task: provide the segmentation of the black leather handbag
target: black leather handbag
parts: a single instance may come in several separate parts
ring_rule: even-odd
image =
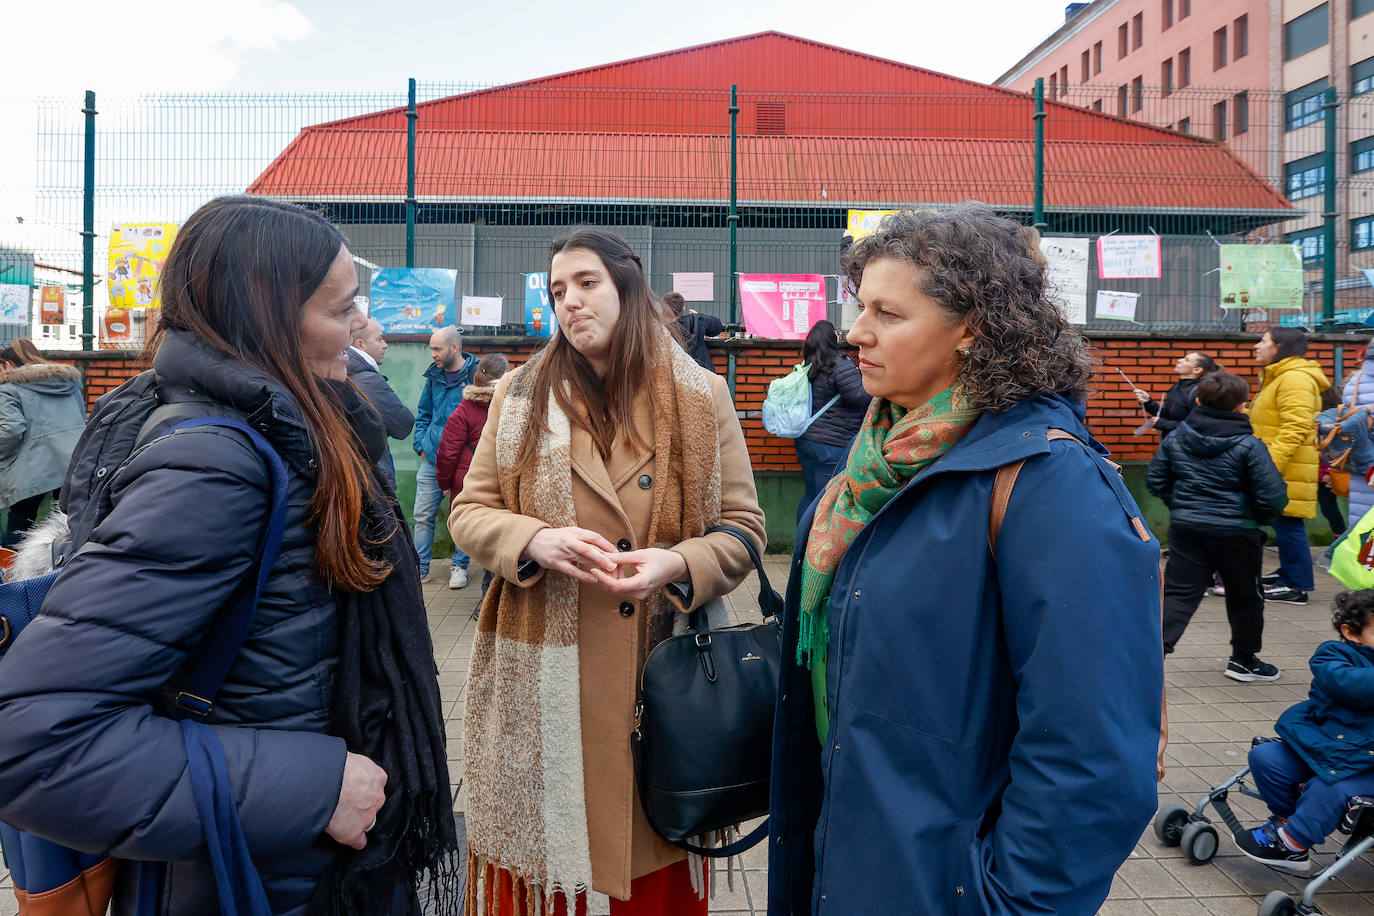
[[[690,614],[691,632],[666,639],[651,651],[644,666],[631,741],[638,788],[650,826],[670,843],[702,856],[721,859],[750,848],[767,834],[766,821],[744,838],[719,848],[705,847],[690,841],[768,814],[772,731],[780,662],[780,622],[783,600],[769,583],[753,541],[742,529],[721,525],[708,531],[728,533],[744,543],[757,570],[762,623],[711,629],[703,607]]]

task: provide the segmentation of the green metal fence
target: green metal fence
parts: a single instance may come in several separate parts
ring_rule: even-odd
[[[0,237],[0,282],[64,285],[80,306],[56,326],[0,324],[0,339],[31,332],[47,346],[139,348],[151,313],[134,310],[124,338],[108,334],[108,241],[112,225],[180,221],[212,196],[251,190],[317,207],[344,228],[365,286],[376,267],[408,266],[456,268],[458,294],[502,298],[501,324],[470,333],[525,334],[525,288],[546,266],[549,241],[576,225],[604,225],[623,233],[639,253],[655,289],[666,293],[683,273],[712,274],[710,295],[690,305],[734,322],[740,273],[826,274],[829,318],[844,326],[847,316],[836,275],[851,211],[935,207],[977,197],[1050,236],[1159,235],[1165,268],[1159,279],[1111,280],[1088,274],[1089,329],[1122,326],[1091,313],[1098,289],[1140,293],[1134,324],[1156,329],[1237,329],[1281,316],[1220,307],[1217,244],[1283,242],[1300,245],[1305,273],[1304,321],[1361,320],[1374,301],[1362,268],[1374,266],[1374,105],[1363,95],[1340,99],[1267,90],[1084,85],[1025,94],[973,85],[956,92],[755,92],[745,85],[708,90],[526,84],[504,87],[411,83],[391,93],[177,95],[31,100],[32,126],[19,128],[20,145],[32,149],[32,220]]]

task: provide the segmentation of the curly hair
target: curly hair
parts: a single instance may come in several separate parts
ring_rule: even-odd
[[[1332,624],[1337,633],[1341,633],[1343,626],[1347,626],[1353,631],[1360,634],[1370,622],[1371,614],[1374,614],[1374,589],[1341,592],[1333,600],[1333,615]]]
[[[900,212],[887,218],[877,232],[859,241],[844,254],[841,268],[854,289],[860,286],[865,266],[874,259],[893,258],[916,266],[918,291],[931,299],[952,322],[964,321],[975,338],[961,364],[959,380],[972,402],[988,411],[1003,411],[1038,394],[1062,393],[1084,402],[1094,366],[1083,337],[1070,326],[1060,308],[1047,297],[1046,262],[1038,247],[1038,232],[997,214],[984,203],[969,201],[941,211]]]

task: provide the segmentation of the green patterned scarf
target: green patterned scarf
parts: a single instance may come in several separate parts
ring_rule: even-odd
[[[811,669],[817,701],[816,718],[822,741],[828,732],[828,713],[825,709],[825,673],[829,635],[828,617],[830,593],[836,569],[860,530],[917,473],[947,451],[967,432],[982,412],[970,404],[961,386],[955,385],[910,412],[884,399],[875,399],[868,410],[843,472],[831,480],[818,502],[805,549],[800,595],[800,633],[796,652],[798,663]]]

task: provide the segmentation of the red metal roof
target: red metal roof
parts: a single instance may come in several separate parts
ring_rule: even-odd
[[[1032,102],[1024,95],[772,31],[441,99],[418,105],[417,196],[463,200],[504,199],[721,200],[728,195],[728,86],[740,84],[739,197],[742,202],[769,201],[823,205],[950,202],[975,197],[999,205],[1027,207],[1032,196]],[[1052,209],[1287,210],[1289,203],[1220,144],[1087,110],[1047,101],[1045,204]],[[303,199],[393,199],[404,196],[406,124],[402,108],[306,127],[249,188],[249,192]]]

